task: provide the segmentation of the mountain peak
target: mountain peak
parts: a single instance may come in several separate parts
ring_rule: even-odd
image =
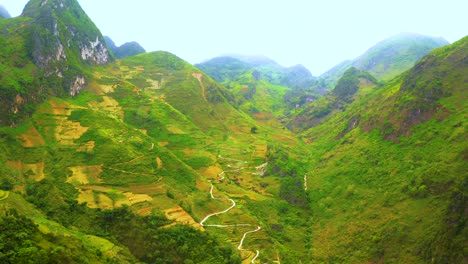
[[[106,36],[104,38],[108,47],[114,54],[116,58],[121,59],[136,55],[143,53],[147,52],[146,51],[137,41],[127,42],[122,45],[118,47],[116,45],[110,37]]]
[[[34,63],[43,70],[46,76],[56,76],[69,90],[69,94],[73,96],[83,89],[86,84],[86,80],[85,75],[82,70],[85,64],[107,64],[112,58],[109,53],[103,37],[98,29],[84,11],[76,0],[31,0],[24,9],[22,15],[32,18],[29,30],[29,41],[31,48],[31,56]]]
[[[78,8],[81,9],[78,2],[75,0],[30,0],[25,7],[22,13],[23,16],[36,17],[40,15],[42,10],[48,9],[58,11],[64,11]]]

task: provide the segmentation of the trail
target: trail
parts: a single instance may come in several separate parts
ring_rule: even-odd
[[[210,195],[212,199],[217,200],[225,200],[231,202],[231,206],[225,210],[209,214],[204,218],[200,221],[200,225],[204,227],[216,227],[220,228],[237,227],[241,226],[246,227],[256,227],[256,229],[245,232],[242,237],[238,245],[237,249],[240,251],[253,251],[251,250],[243,248],[243,244],[248,234],[257,232],[262,229],[260,226],[249,224],[244,223],[228,224],[204,224],[210,217],[226,213],[233,209],[236,205],[236,203],[233,199],[216,197],[213,194],[214,186],[212,180],[209,180],[211,186],[210,189]],[[252,258],[251,263],[254,264],[260,253],[259,250],[255,250],[255,256]],[[245,168],[240,168],[235,170],[229,171],[223,171],[217,175],[220,176],[228,172],[235,172],[243,170]],[[224,175],[223,177],[218,180],[224,180]]]
[[[212,216],[218,215],[226,213],[236,206],[236,204],[234,200],[233,199],[225,198],[215,198],[213,194],[213,190],[214,186],[210,180],[211,185],[210,192],[211,198],[217,200],[229,200],[232,204],[230,207],[222,211],[213,213],[206,216],[200,223],[201,226],[215,226],[213,225],[204,225],[204,222],[210,218]],[[218,227],[220,226],[218,225],[217,225]]]
[[[304,189],[306,192],[308,187],[307,186],[307,174],[305,174],[304,177]]]

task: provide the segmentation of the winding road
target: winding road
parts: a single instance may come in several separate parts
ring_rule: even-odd
[[[256,229],[245,232],[242,237],[237,248],[240,251],[253,251],[251,250],[245,249],[242,247],[245,239],[247,236],[249,234],[257,232],[262,228],[256,225],[239,223],[227,225],[223,224],[204,224],[210,217],[226,213],[228,212],[236,206],[236,202],[233,199],[216,197],[213,195],[213,191],[214,187],[212,180],[209,180],[210,184],[211,184],[210,191],[211,198],[217,200],[226,200],[231,202],[231,206],[225,210],[209,214],[204,218],[200,221],[200,225],[206,227],[217,227],[221,228],[242,226],[247,227],[256,227]],[[255,250],[256,255],[252,258],[251,263],[254,264],[260,253],[259,250]],[[217,175],[219,176],[225,173],[225,170],[221,173]],[[243,168],[239,169],[240,170]]]

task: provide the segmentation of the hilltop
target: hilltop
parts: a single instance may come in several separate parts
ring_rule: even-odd
[[[121,59],[136,55],[143,53],[147,52],[146,51],[139,43],[134,41],[130,42],[127,42],[118,47],[116,46],[114,42],[110,37],[106,36],[104,38],[109,49],[112,51],[116,58]]]
[[[371,74],[379,80],[389,80],[414,66],[414,64],[433,49],[450,44],[445,39],[441,38],[433,37],[412,33],[400,33],[400,34],[390,37],[376,44],[358,57],[352,60],[342,62],[320,76],[332,89],[336,82],[348,68],[352,67],[369,72]]]

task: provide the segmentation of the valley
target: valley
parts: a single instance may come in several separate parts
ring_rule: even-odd
[[[266,57],[226,56],[193,65],[166,51],[146,52],[137,42],[117,47],[109,37],[104,38],[75,0],[31,0],[20,17],[0,19],[0,232],[0,263],[7,263],[176,263],[466,263],[467,154],[466,129],[467,111],[468,37],[448,45],[443,39],[403,33],[378,44],[354,60],[338,65],[322,76],[314,76],[303,66],[284,67]]]

